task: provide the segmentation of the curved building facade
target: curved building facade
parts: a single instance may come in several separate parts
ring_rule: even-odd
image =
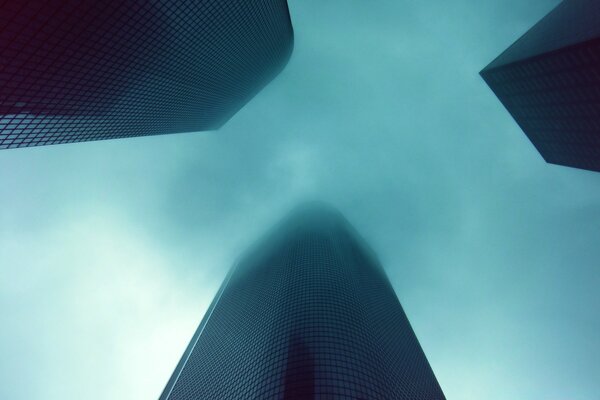
[[[286,0],[206,0],[196,1],[174,0],[128,0],[97,2],[73,0],[47,1],[34,0],[25,2],[2,2],[0,10],[0,149],[117,138],[218,129],[283,69],[290,56],[293,46],[293,32]]]
[[[372,252],[345,219],[336,211],[326,206],[311,204],[296,210],[242,258],[230,272],[163,393],[160,400],[223,399],[357,399],[440,400],[445,398],[404,312],[381,266]]]

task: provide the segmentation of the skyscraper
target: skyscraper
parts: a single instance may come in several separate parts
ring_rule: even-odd
[[[600,171],[600,3],[596,0],[565,0],[484,69],[481,75],[547,162],[579,168]]]
[[[373,253],[345,219],[335,210],[321,204],[308,204],[296,210],[269,233],[233,267],[211,305],[164,391],[160,400],[227,399],[354,399],[440,400],[445,398],[384,271]]]
[[[0,3],[0,149],[105,139],[217,129],[230,118],[284,67],[292,51],[293,33],[286,0],[218,0],[186,1],[126,0],[102,2],[72,0],[50,1],[26,1]]]

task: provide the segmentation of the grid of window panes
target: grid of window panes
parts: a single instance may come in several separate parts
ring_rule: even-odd
[[[126,0],[103,2],[62,0],[58,1],[3,1],[0,5],[0,149],[117,138],[216,129],[224,123],[284,67],[292,51],[293,33],[286,0],[172,0]]]
[[[600,37],[600,2],[596,0],[564,0],[507,49],[485,69],[491,69],[563,48]]]
[[[167,387],[161,399],[178,400],[203,399],[359,399],[440,400],[445,398],[396,296],[384,272],[371,252],[348,224],[336,211],[312,206],[296,212],[238,263],[209,317],[202,325],[202,333],[190,343],[191,352],[182,361],[182,367]]]
[[[482,72],[483,77],[547,162],[586,169],[600,171],[600,39],[593,40],[550,53]]]

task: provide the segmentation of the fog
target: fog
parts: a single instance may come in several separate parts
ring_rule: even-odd
[[[0,165],[0,399],[157,399],[230,266],[238,255],[299,201],[318,198],[336,206],[367,240],[379,256],[448,399],[550,399],[591,400],[600,392],[600,311],[600,245],[600,174],[546,164],[477,73],[555,5],[557,0],[358,1],[289,0],[295,31],[295,51],[285,71],[217,132],[203,132],[1,151]]]

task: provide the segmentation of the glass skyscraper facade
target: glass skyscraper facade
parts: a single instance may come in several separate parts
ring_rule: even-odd
[[[176,0],[126,0],[103,2],[63,0],[59,1],[4,1],[0,6],[0,149],[117,138],[217,129],[229,119],[285,66],[293,48],[293,32],[286,0],[206,0],[198,1]]]
[[[565,0],[483,70],[481,75],[547,162],[600,172],[600,2],[593,0]]]
[[[299,207],[270,232],[252,249],[240,258],[228,275],[161,396],[160,400],[227,399],[353,399],[440,400],[445,399],[432,370],[386,275],[373,252],[340,213],[328,206],[314,203]]]

